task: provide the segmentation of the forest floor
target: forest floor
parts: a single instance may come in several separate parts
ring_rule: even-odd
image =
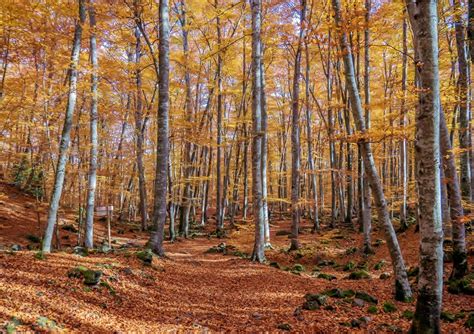
[[[200,332],[219,331],[248,332],[273,332],[289,330],[302,333],[406,332],[410,324],[408,311],[414,311],[415,303],[402,303],[393,300],[393,279],[380,279],[382,273],[391,274],[390,258],[380,230],[376,226],[373,238],[375,254],[367,257],[360,253],[361,235],[351,228],[325,229],[315,235],[310,233],[311,226],[307,222],[303,224],[301,238],[302,250],[287,253],[289,221],[272,221],[272,249],[266,252],[268,264],[254,264],[244,257],[252,250],[254,229],[252,223],[240,224],[229,232],[226,238],[218,239],[202,229],[192,238],[165,244],[167,259],[154,258],[149,266],[136,256],[147,239],[147,234],[138,232],[136,226],[120,224],[113,227],[114,250],[105,254],[97,253],[81,256],[72,253],[76,233],[62,229],[69,224],[73,224],[73,213],[64,213],[60,235],[63,250],[48,254],[45,259],[37,258],[38,251],[25,249],[39,247],[34,242],[44,227],[46,205],[36,205],[34,200],[9,185],[0,182],[0,332],[6,330],[96,333],[121,332],[149,333],[158,332]],[[446,320],[452,314],[454,319],[442,321],[442,331],[448,333],[467,333],[471,331],[463,326],[470,312],[474,312],[474,301],[472,296],[450,294],[444,289],[443,302]],[[315,310],[302,310],[305,293],[320,293],[333,288],[367,293],[379,300],[376,305],[353,297],[338,298],[328,297],[323,305]],[[418,235],[412,226],[408,231],[398,235],[408,268],[418,264]],[[68,273],[78,265],[103,272],[100,285],[86,286],[81,278],[68,277]],[[352,281],[346,277],[358,267],[365,267],[370,277]],[[103,239],[105,229],[104,222],[97,221],[97,242]],[[226,244],[213,249],[227,253],[213,253],[208,250],[222,243]],[[21,251],[11,251],[12,244],[23,246]],[[445,266],[445,280],[450,272],[450,263]],[[472,235],[469,240],[469,248],[473,248]],[[472,250],[469,261],[473,261]],[[412,277],[414,288],[416,277]]]

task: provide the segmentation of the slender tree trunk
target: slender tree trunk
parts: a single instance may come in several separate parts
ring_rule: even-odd
[[[398,300],[409,300],[412,296],[404,262],[393,225],[391,223],[382,185],[376,169],[371,147],[370,143],[364,139],[361,139],[361,146],[364,159],[364,165],[371,188],[373,192],[375,202],[377,207],[379,222],[383,225],[395,276],[395,298]],[[353,115],[357,130],[363,135],[366,133],[366,127],[363,115],[363,110],[355,78],[354,73],[354,66],[352,60],[351,51],[347,39],[346,33],[342,28],[342,18],[340,4],[340,0],[332,0],[332,4],[334,9],[336,26],[340,34],[339,39],[340,47],[343,52],[346,82],[348,89]]]
[[[189,68],[189,58],[188,29],[186,17],[187,8],[184,0],[181,3],[181,12],[180,19],[182,31],[185,74],[186,97],[185,106],[185,118],[187,123],[187,134],[190,135],[191,122],[193,111],[191,83],[191,78]],[[191,143],[188,138],[185,143],[184,160],[184,173],[185,183],[182,201],[183,205],[180,218],[180,234],[187,238],[189,233],[189,217],[191,206],[191,184],[189,179],[191,176],[192,171],[191,160]]]
[[[255,239],[252,257],[252,261],[265,262],[265,251],[264,221],[262,183],[262,142],[264,137],[262,131],[262,91],[261,64],[262,60],[261,43],[261,0],[251,0],[252,20],[252,118],[253,130],[252,153],[252,181],[253,203],[255,226]]]
[[[444,112],[440,111],[440,140],[441,152],[443,159],[444,173],[447,189],[452,227],[453,255],[453,269],[451,273],[450,279],[460,279],[467,273],[467,259],[465,239],[465,227],[463,219],[464,213],[461,197],[461,193],[454,155],[452,151],[452,147],[446,122]]]
[[[140,67],[141,53],[142,53],[141,38],[138,26],[135,30],[135,62],[136,68],[135,73],[136,97],[135,114],[134,112],[135,122],[136,154],[138,176],[139,196],[139,207],[141,219],[141,226],[142,230],[145,230],[147,226],[148,211],[146,182],[145,175],[145,167],[143,159],[144,149],[143,147],[144,143],[145,122],[143,120],[143,105],[142,82],[142,71]],[[136,19],[140,18],[140,5],[138,0],[135,0],[134,5]]]
[[[370,103],[371,99],[370,90],[370,33],[369,24],[370,20],[371,0],[365,0],[365,25],[366,25],[364,33],[364,78],[365,102],[365,120],[366,128],[370,129]],[[364,178],[362,184],[362,191],[363,197],[361,198],[362,202],[362,226],[364,238],[364,253],[368,254],[372,253],[371,238],[371,232],[372,228],[371,223],[372,219],[371,208],[371,195],[368,178],[366,174],[366,167],[364,164],[364,158],[362,158],[361,167]],[[359,145],[361,154],[363,155],[363,148]]]
[[[460,164],[461,188],[463,199],[467,201],[471,201],[471,181],[470,168],[469,153],[471,150],[470,144],[469,123],[470,115],[469,92],[469,73],[465,40],[466,40],[461,14],[460,13],[455,15],[455,31],[457,50],[459,78],[458,76],[459,99],[458,103],[459,107],[459,145],[461,150],[460,157]],[[461,11],[459,0],[455,0],[454,5],[456,10]]]
[[[402,64],[402,80],[401,84],[402,92],[402,97],[400,113],[400,126],[404,132],[404,134],[399,143],[400,156],[399,169],[399,177],[402,187],[402,191],[400,211],[400,230],[405,230],[408,228],[407,217],[407,195],[408,191],[407,164],[407,141],[405,137],[405,128],[407,124],[406,117],[407,76],[407,60],[408,56],[407,39],[407,26],[406,11],[404,10],[402,41],[403,45]]]
[[[70,141],[70,135],[72,126],[73,118],[77,95],[77,68],[79,60],[81,39],[82,35],[82,27],[86,18],[86,9],[85,0],[78,0],[79,10],[79,20],[76,20],[70,64],[69,69],[68,82],[69,88],[65,119],[62,131],[55,177],[48,214],[47,226],[43,240],[42,252],[51,252],[51,243],[56,223],[58,210],[63,187],[67,161],[68,159],[68,152]]]
[[[88,179],[88,187],[86,213],[86,221],[85,248],[93,249],[94,208],[95,197],[97,178],[98,152],[98,77],[98,61],[97,52],[96,29],[96,20],[95,15],[94,0],[89,0],[90,39],[90,57],[92,65],[91,84],[91,100],[90,123],[90,142],[91,146],[90,151],[90,159]],[[109,203],[107,203],[108,208]]]
[[[222,215],[223,211],[222,204],[222,171],[221,173],[222,165],[222,131],[223,133],[222,124],[222,65],[221,42],[220,14],[218,10],[218,0],[215,0],[216,18],[217,40],[218,51],[217,54],[217,141],[216,182],[216,221],[217,227],[216,225],[217,234],[221,235],[223,232],[224,223]]]
[[[267,106],[265,90],[265,73],[263,51],[263,45],[261,45],[261,54],[260,68],[261,76],[260,74],[261,84],[261,105],[262,121],[261,119],[262,143],[261,171],[262,177],[262,200],[264,220],[264,228],[265,248],[271,248],[270,237],[269,210],[267,198],[268,196],[268,184],[267,180],[268,166],[268,123]]]
[[[300,29],[297,48],[295,56],[292,99],[292,129],[291,133],[292,155],[291,186],[292,219],[291,232],[291,241],[290,250],[295,250],[299,249],[299,243],[298,238],[300,221],[301,217],[300,198],[300,158],[301,154],[300,149],[300,130],[299,125],[300,121],[299,98],[299,89],[301,65],[302,44],[304,36],[304,29],[303,25],[305,21],[306,9],[306,0],[301,0],[300,23]]]
[[[310,64],[308,43],[305,43],[306,68],[305,83],[305,96],[306,126],[307,143],[308,155],[308,162],[310,174],[312,196],[313,206],[313,231],[319,230],[319,222],[318,199],[318,191],[317,186],[315,169],[313,155],[313,146],[312,123],[312,118],[310,104],[309,100],[310,94]]]
[[[413,32],[416,57],[416,65],[420,86],[418,107],[416,111],[416,138],[415,145],[416,177],[418,188],[418,200],[419,214],[418,221],[420,229],[420,272],[418,278],[418,296],[415,314],[410,333],[440,333],[440,318],[443,280],[443,251],[442,244],[443,238],[441,212],[440,171],[440,136],[440,95],[438,62],[437,1],[433,0],[414,2],[407,0],[407,7]]]
[[[169,45],[170,34],[169,11],[168,0],[159,0],[159,91],[157,133],[157,148],[154,203],[153,218],[153,224],[156,225],[156,231],[151,238],[151,243],[153,252],[160,256],[164,255],[163,243],[164,233],[164,228],[166,221],[167,205],[167,187],[169,156],[169,140],[168,136],[169,128]]]

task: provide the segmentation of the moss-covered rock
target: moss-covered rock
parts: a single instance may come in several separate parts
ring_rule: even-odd
[[[325,273],[319,273],[317,276],[317,278],[325,279],[331,281],[337,279],[337,277],[333,275]]]
[[[366,279],[370,278],[370,277],[369,273],[364,270],[357,270],[359,271],[352,272],[348,277],[348,279],[355,280]]]
[[[327,290],[323,292],[323,294],[333,298],[342,298],[353,297],[355,294],[356,293],[352,290],[342,290],[338,288],[332,288],[334,289]]]
[[[363,300],[372,304],[378,304],[378,299],[365,292],[361,291],[357,291],[355,294],[355,298],[357,298]]]
[[[380,261],[374,265],[374,269],[376,270],[380,270],[381,269],[385,266],[386,262],[383,260]]]
[[[450,280],[448,283],[448,292],[452,293],[453,294],[461,294],[474,295],[474,289],[471,285],[471,280],[468,278],[462,278],[464,279],[454,280]]]
[[[383,273],[379,276],[380,279],[385,280],[391,277],[391,275],[389,273],[385,272]]]
[[[273,261],[269,263],[270,266],[278,269],[281,269],[281,267],[279,263],[274,261]]]
[[[277,325],[277,329],[278,329],[285,331],[291,331],[292,327],[290,324],[286,323],[281,323]]]
[[[396,311],[397,309],[397,307],[392,303],[388,301],[385,301],[383,305],[383,311],[387,313],[391,313]]]
[[[328,296],[324,294],[313,294],[309,293],[304,296],[304,297],[306,301],[310,302],[315,301],[319,303],[320,305],[324,305],[328,302],[327,301]]]
[[[456,315],[450,312],[446,311],[442,311],[440,315],[440,319],[451,323],[451,322],[455,322],[457,319],[456,320]]]
[[[83,274],[84,280],[84,284],[91,286],[93,285],[97,285],[100,281],[100,279],[102,275],[102,271],[90,270],[86,270]]]
[[[295,272],[300,273],[305,271],[306,270],[304,266],[300,264],[297,263],[296,265],[295,263],[291,270],[293,272]]]
[[[147,250],[140,251],[136,253],[137,258],[141,260],[145,265],[151,265],[153,261],[153,253],[151,249],[145,249]]]
[[[374,305],[370,305],[367,310],[368,313],[373,314],[377,314],[378,312],[378,310],[376,306]]]
[[[410,310],[404,310],[402,314],[402,318],[409,319],[407,320],[412,320],[414,317],[414,312]]]

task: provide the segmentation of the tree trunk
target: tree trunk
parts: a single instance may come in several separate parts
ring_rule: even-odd
[[[92,65],[91,84],[91,100],[90,123],[90,142],[91,146],[90,151],[90,159],[88,179],[88,187],[86,213],[86,222],[85,247],[92,249],[93,245],[94,208],[95,196],[97,179],[98,153],[98,85],[98,61],[97,52],[96,29],[96,20],[95,15],[94,0],[90,0],[89,5],[90,35],[90,57]],[[106,204],[108,208],[109,203]]]
[[[68,152],[70,141],[70,136],[77,95],[77,68],[79,60],[81,39],[82,35],[82,26],[85,21],[86,15],[85,0],[78,0],[79,10],[79,20],[76,20],[70,64],[69,68],[68,83],[69,87],[65,118],[60,143],[59,152],[54,183],[48,213],[47,226],[43,240],[42,252],[51,252],[51,243],[56,223],[58,210],[63,187],[67,161],[68,159]]]
[[[169,45],[170,34],[169,11],[168,0],[159,0],[159,91],[157,131],[157,148],[154,203],[153,218],[153,223],[156,227],[156,231],[151,238],[151,243],[153,252],[160,256],[164,256],[163,242],[164,234],[164,228],[166,221],[167,205],[167,185],[169,157],[169,140],[168,136],[169,128]]]
[[[407,165],[407,141],[405,137],[405,128],[407,124],[406,115],[407,77],[407,60],[408,56],[407,39],[407,28],[406,11],[404,11],[403,26],[403,38],[402,71],[402,80],[401,84],[402,92],[402,97],[400,113],[400,125],[404,133],[399,144],[400,155],[399,170],[399,177],[402,187],[402,191],[400,211],[400,230],[405,230],[408,228],[407,217],[407,194],[408,190]]]
[[[265,247],[264,228],[264,223],[262,184],[262,142],[263,138],[262,129],[262,93],[261,64],[262,60],[261,43],[261,0],[251,0],[252,20],[252,118],[253,129],[252,152],[252,181],[253,203],[255,226],[255,239],[252,257],[252,261],[265,262],[265,256],[264,251]]]
[[[361,147],[364,160],[364,165],[377,208],[379,222],[383,225],[395,276],[395,298],[398,300],[409,300],[412,296],[404,262],[393,226],[390,221],[388,209],[382,185],[376,169],[373,155],[370,144],[364,137],[361,141]],[[339,38],[340,48],[344,51],[343,55],[345,71],[346,83],[348,89],[353,115],[357,130],[363,135],[366,133],[365,121],[363,117],[363,110],[355,78],[350,47],[349,46],[346,33],[342,28],[342,18],[340,6],[340,0],[332,0],[332,4],[334,9],[336,26],[340,34]]]
[[[452,145],[450,140],[449,133],[446,123],[444,112],[440,111],[440,140],[441,152],[443,159],[444,173],[447,189],[452,227],[453,257],[453,269],[451,273],[450,279],[460,279],[467,273],[467,259],[465,239],[465,226],[463,221],[464,213],[461,197],[461,193],[454,155],[452,151]]]
[[[301,215],[299,202],[300,198],[300,130],[299,125],[300,121],[299,100],[299,85],[301,62],[302,44],[304,36],[304,29],[303,25],[305,21],[306,9],[306,0],[301,0],[300,21],[300,29],[297,48],[295,56],[292,99],[292,120],[291,143],[292,151],[291,186],[292,219],[291,232],[291,241],[290,250],[295,250],[299,249],[299,243],[298,238]]]
[[[418,107],[416,111],[416,138],[415,145],[416,177],[418,189],[418,203],[419,213],[418,222],[420,229],[420,272],[418,278],[418,295],[416,309],[410,333],[440,333],[440,319],[443,277],[443,253],[442,244],[443,238],[441,212],[440,174],[440,140],[440,96],[438,60],[437,1],[433,0],[420,1],[416,3],[407,0],[407,7],[413,32],[416,58],[416,67],[420,86]]]

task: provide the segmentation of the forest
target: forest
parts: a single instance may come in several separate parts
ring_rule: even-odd
[[[474,329],[474,205],[474,163],[471,70],[474,59],[474,0],[1,0],[0,5],[0,333],[80,333],[283,332],[306,333],[472,333]]]

